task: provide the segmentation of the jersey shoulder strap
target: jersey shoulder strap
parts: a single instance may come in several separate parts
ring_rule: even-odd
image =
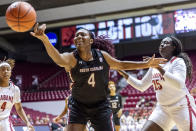
[[[76,48],[73,52],[73,54],[76,59],[80,59],[77,49]]]
[[[99,49],[95,49],[95,51],[100,62],[103,62],[104,58],[103,55]]]

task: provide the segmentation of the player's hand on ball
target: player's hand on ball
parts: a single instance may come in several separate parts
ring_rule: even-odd
[[[39,26],[39,23],[35,23],[37,24],[34,26],[34,32],[30,32],[31,35],[41,40],[45,38],[46,37],[48,36],[45,35],[46,25],[47,24],[43,24]]]

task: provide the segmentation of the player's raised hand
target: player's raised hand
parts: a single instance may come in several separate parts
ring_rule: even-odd
[[[31,34],[31,35],[37,38],[42,40],[43,39],[47,37],[45,34],[46,26],[46,24],[39,25],[39,23],[35,23],[37,24],[34,26],[34,31],[29,33]]]
[[[149,59],[147,62],[147,63],[149,66],[150,67],[156,68],[159,67],[159,64],[165,64],[167,61],[167,59],[161,58],[155,58],[155,54],[152,54],[154,55],[150,58]]]

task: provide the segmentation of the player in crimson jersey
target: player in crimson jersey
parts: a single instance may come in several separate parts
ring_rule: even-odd
[[[13,106],[14,104],[16,111],[20,117],[25,123],[29,129],[30,131],[34,131],[34,129],[33,127],[27,118],[27,117],[22,107],[21,102],[20,96],[20,92],[19,88],[10,81],[11,73],[14,66],[15,61],[11,59],[7,59],[9,60],[0,61],[0,131],[14,131],[13,125],[12,124],[9,119],[10,113]]]
[[[150,68],[142,80],[138,80],[135,78],[127,74],[123,71],[119,71],[120,74],[124,76],[127,80],[127,82],[135,88],[141,91],[146,91],[144,90],[148,89],[152,84],[156,93],[157,104],[154,110],[148,120],[143,127],[143,131],[168,131],[176,124],[177,128],[181,131],[196,131],[196,108],[195,103],[193,98],[186,87],[185,81],[187,77],[190,81],[192,77],[192,64],[190,59],[187,54],[182,52],[182,42],[175,37],[171,36],[165,38],[162,40],[159,48],[159,52],[162,57],[168,59],[167,63],[156,68]]]

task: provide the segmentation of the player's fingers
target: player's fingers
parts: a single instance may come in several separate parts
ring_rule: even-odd
[[[46,24],[42,24],[42,25],[38,27],[38,29],[36,33],[38,35],[43,35],[44,32],[46,28]]]
[[[39,28],[36,33],[36,35],[42,35],[43,33],[42,29]]]
[[[56,118],[55,120],[53,120],[54,123],[58,123],[57,122]]]
[[[143,61],[147,61],[151,58],[145,58],[147,59],[143,59]]]
[[[148,59],[152,57],[147,56],[143,56],[143,59]]]
[[[147,61],[152,57],[147,56],[143,56],[143,61]]]
[[[149,56],[142,56],[143,59],[150,58]]]
[[[154,61],[155,55],[154,53],[153,56],[148,59],[150,61]]]
[[[53,118],[52,121],[55,122],[56,122],[56,118]]]
[[[40,23],[36,23],[34,27],[34,31],[36,34],[39,24]]]
[[[155,60],[158,64],[158,62],[162,63],[166,63],[168,60],[164,58],[156,58]]]
[[[34,36],[35,36],[35,33],[34,32],[30,32],[31,35]]]
[[[43,34],[45,32],[46,28],[46,24],[43,24],[42,31],[43,29]]]
[[[28,129],[31,131],[35,131],[34,127],[33,126],[29,126]]]
[[[155,58],[155,54],[153,54],[152,58]]]

